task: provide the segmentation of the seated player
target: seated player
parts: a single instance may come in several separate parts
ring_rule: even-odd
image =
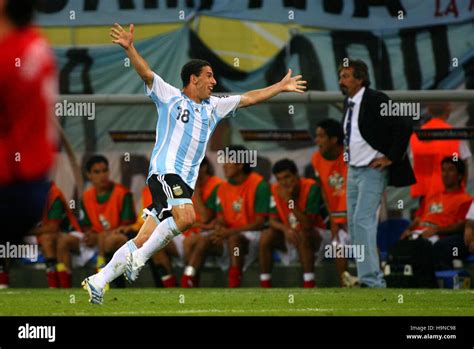
[[[339,246],[343,246],[350,243],[349,236],[347,232],[347,210],[346,195],[347,173],[347,165],[344,159],[344,144],[343,146],[344,135],[342,125],[338,121],[331,119],[325,119],[319,123],[316,129],[316,143],[319,148],[313,155],[311,161],[314,171],[316,179],[322,189],[321,192],[326,208],[329,214],[330,233],[320,229],[322,240],[321,247],[318,255],[321,257],[323,249],[326,245],[334,243]],[[342,257],[337,257],[335,260],[341,286],[352,287],[358,283],[357,278],[351,276],[347,270],[347,259]]]
[[[253,171],[249,163],[225,162],[223,168],[227,181],[220,184],[216,192],[215,209],[217,216],[215,223],[215,229],[208,234],[201,233],[189,259],[189,264],[185,269],[184,273],[188,288],[196,285],[196,275],[203,264],[207,255],[213,255],[225,258],[230,258],[229,279],[229,287],[233,288],[241,286],[242,273],[257,257],[260,233],[264,226],[265,218],[268,214],[270,195],[270,189],[263,177]],[[248,149],[240,145],[228,146],[229,153],[249,153]],[[222,262],[220,267],[225,268]]]
[[[108,160],[100,155],[94,155],[86,163],[87,176],[93,186],[84,192],[81,204],[81,225],[85,233],[80,236],[70,235],[62,235],[58,242],[58,259],[61,267],[70,277],[71,263],[71,253],[77,254],[81,264],[86,263],[92,256],[90,248],[98,246],[99,254],[96,267],[100,268],[105,262],[105,256],[109,257],[129,239],[127,235],[136,218],[132,194],[127,188],[117,183],[112,182],[109,178]]]
[[[191,228],[174,238],[165,248],[154,255],[153,259],[155,263],[160,265],[165,269],[166,273],[162,278],[163,287],[172,287],[176,286],[176,279],[172,272],[172,258],[176,259],[182,266],[188,264],[190,254],[198,240],[198,235],[202,229],[210,228],[209,223],[215,214],[209,209],[213,207],[212,198],[215,200],[215,193],[212,195],[217,189],[222,182],[220,178],[213,175],[214,171],[207,157],[204,157],[200,165],[199,172],[192,200],[196,215],[196,221]],[[193,281],[188,281],[188,278],[184,273],[180,282],[182,287],[188,287],[188,283]]]
[[[465,166],[462,160],[454,161],[452,157],[445,157],[441,163],[441,172],[444,189],[438,191],[425,198],[423,206],[418,211],[417,216],[407,230],[402,234],[401,239],[422,237],[429,240],[435,244],[435,255],[439,256],[439,252],[447,250],[444,248],[452,243],[452,239],[458,240],[460,244],[464,244],[463,235],[465,224],[465,217],[472,202],[473,198],[466,193],[462,185],[465,173]],[[451,256],[452,260],[452,251],[447,251]]]
[[[270,228],[262,233],[259,246],[260,282],[261,286],[267,288],[271,287],[271,274],[272,250],[277,249],[284,252],[290,256],[296,247],[303,270],[304,288],[315,288],[314,273],[315,236],[315,224],[320,205],[320,190],[315,181],[311,179],[299,177],[296,165],[292,160],[282,159],[274,164],[272,171],[278,181],[271,186],[272,195],[270,205]],[[287,257],[285,262],[290,263],[291,257]]]
[[[47,280],[49,288],[56,288],[60,287],[67,288],[71,288],[70,279],[65,271],[57,272],[57,251],[58,241],[62,233],[69,233],[76,236],[81,236],[81,228],[76,217],[67,203],[63,194],[57,185],[52,181],[48,195],[46,204],[41,223],[34,231],[41,246],[43,254],[45,258],[46,266]]]

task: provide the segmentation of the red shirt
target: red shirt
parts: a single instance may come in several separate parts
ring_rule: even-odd
[[[0,185],[5,185],[14,181],[35,180],[45,176],[52,165],[56,146],[55,130],[50,118],[53,117],[53,110],[57,95],[57,80],[54,56],[47,42],[41,35],[38,30],[32,27],[26,27],[20,30],[15,30],[0,40],[0,169]]]
[[[468,210],[472,202],[473,198],[462,189],[452,192],[441,191],[433,194],[426,198],[423,205],[420,223],[420,228],[433,225],[443,228],[456,223],[465,219]]]
[[[343,224],[347,223],[347,205],[346,198],[347,176],[348,167],[344,159],[344,154],[342,151],[337,159],[331,160],[325,159],[319,150],[313,154],[311,161],[316,176],[321,185],[322,190],[324,190],[328,204],[331,217],[334,223]]]

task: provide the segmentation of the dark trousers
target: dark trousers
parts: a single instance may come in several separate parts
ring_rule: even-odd
[[[468,249],[464,242],[463,234],[454,234],[441,239],[436,242],[433,247],[434,249],[434,256],[435,266],[436,270],[444,270],[453,269],[453,265],[452,262],[454,259],[458,259],[462,260],[468,257],[469,254]]]

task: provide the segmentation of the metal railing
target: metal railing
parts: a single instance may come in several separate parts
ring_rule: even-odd
[[[384,91],[393,101],[420,102],[437,102],[441,101],[464,102],[469,101],[474,103],[474,90],[392,90],[388,91]],[[100,105],[145,105],[153,102],[147,96],[139,94],[93,94],[89,95],[83,94],[71,94],[69,95],[59,95],[59,101],[66,100],[73,103],[85,102],[88,103],[94,103]],[[291,93],[280,94],[265,103],[333,103],[342,102],[344,97],[339,91],[310,91],[303,94]],[[217,95],[231,95],[235,93],[215,94]]]

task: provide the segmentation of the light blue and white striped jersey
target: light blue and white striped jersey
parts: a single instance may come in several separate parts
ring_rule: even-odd
[[[154,174],[178,174],[184,182],[194,189],[198,174],[200,164],[205,155],[207,143],[218,122],[230,114],[234,115],[240,100],[240,95],[221,97],[213,96],[199,104],[190,99],[178,89],[165,82],[161,77],[154,73],[153,85],[151,90],[145,83],[145,92],[155,103],[158,114],[155,145],[151,156],[148,178]]]

